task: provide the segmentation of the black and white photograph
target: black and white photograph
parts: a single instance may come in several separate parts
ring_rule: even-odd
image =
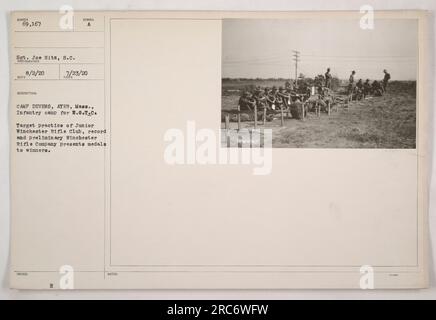
[[[5,0],[0,3],[0,64],[0,159],[0,300],[151,300],[142,309],[149,319],[261,317],[279,319],[296,312],[286,300],[336,300],[436,299],[436,209],[436,160],[433,142],[436,132],[435,24],[436,0],[377,1],[369,0],[239,1],[194,0],[189,2],[132,0],[122,4],[113,0],[50,0],[43,4],[29,0]]]
[[[223,140],[222,147],[243,146],[238,134],[242,129],[249,132],[255,129],[272,131],[272,148],[357,148],[412,149],[416,148],[416,98],[418,55],[418,21],[413,19],[375,19],[371,28],[362,28],[359,19],[333,19],[227,19],[223,21],[222,38],[222,92],[221,127],[229,138]]]

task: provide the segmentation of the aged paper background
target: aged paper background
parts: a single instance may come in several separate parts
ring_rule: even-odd
[[[306,17],[331,18],[333,14],[306,14],[120,13],[97,13],[96,17],[106,20],[103,28],[105,39],[105,88],[97,88],[103,82],[94,80],[68,84],[67,90],[83,101],[93,100],[101,115],[95,121],[109,129],[107,150],[58,151],[52,155],[12,153],[12,287],[42,288],[55,285],[58,267],[69,264],[75,268],[75,288],[299,288],[358,287],[361,265],[370,265],[376,268],[377,287],[421,287],[426,285],[424,227],[424,189],[418,190],[418,174],[424,170],[414,150],[273,149],[273,174],[255,177],[243,166],[170,166],[163,161],[165,130],[184,127],[189,120],[195,120],[198,127],[215,128],[219,116],[221,33],[221,18],[241,17],[298,18]],[[14,91],[39,87],[39,96],[54,90],[65,99],[65,81],[50,80],[38,85],[14,80],[12,100],[15,106]],[[57,20],[57,13],[51,13],[52,19],[43,24],[49,36],[41,35],[39,40],[50,46],[66,43],[61,33],[53,37],[50,30]],[[30,33],[13,31],[13,47],[34,45],[35,37],[25,38]],[[416,19],[420,15],[410,12],[397,14],[383,12],[383,17]],[[421,101],[418,113],[418,130],[424,130],[425,106]],[[425,135],[418,133],[418,148],[421,158],[425,157]],[[336,19],[359,19],[357,14],[337,13]],[[51,14],[23,14],[30,17],[47,21]],[[15,21],[24,13],[16,12],[12,19],[14,31],[22,29]],[[69,42],[79,41],[80,33],[73,33]],[[75,19],[93,15],[77,12]],[[169,81],[172,97],[166,98]],[[289,170],[291,164],[303,170]],[[193,96],[193,88],[203,94]],[[21,74],[18,67],[12,79]],[[275,190],[272,200],[268,190]],[[424,53],[421,41],[421,60]],[[53,180],[47,180],[49,172]]]
[[[407,186],[411,189],[409,190],[400,188],[399,184],[393,183],[395,182],[389,182],[393,184],[386,184],[385,186],[389,188],[393,187],[399,194],[402,194],[409,193],[409,191],[413,189],[413,185],[411,186]],[[371,167],[371,161],[379,158],[376,157],[386,156],[382,153],[387,151],[379,150],[373,150],[377,152],[381,152],[381,154],[379,155],[369,157],[365,162],[367,162],[369,167]],[[407,249],[404,251],[406,252],[403,257],[402,255],[400,260],[403,262],[403,261],[407,263],[412,261],[413,259],[413,257],[412,256],[408,256],[407,252],[412,252],[412,250],[407,250]],[[85,182],[92,182],[93,177],[98,180],[99,178],[98,173],[95,173],[95,175],[87,176],[84,173]],[[125,228],[129,230],[132,230],[132,226],[126,225],[122,225],[121,223],[119,232],[123,233],[123,228]],[[345,192],[343,195],[335,195],[331,195],[331,199],[333,196],[333,198],[337,197],[341,199],[342,199],[342,196],[345,198],[349,197],[350,195]],[[389,159],[388,161],[389,163],[384,166],[382,164],[381,168],[385,169],[386,168],[390,168],[392,163],[392,159]],[[395,165],[398,165],[407,167],[408,160],[407,162],[407,160],[403,163],[401,162],[400,164],[396,162],[395,161]],[[346,168],[341,168],[341,173],[343,169],[346,172],[349,172],[353,173],[352,167],[347,170]],[[252,178],[249,173],[249,170],[247,169],[246,175],[248,179]],[[223,169],[221,168],[212,168],[212,170],[219,170],[217,171],[221,174],[223,172],[219,171]],[[143,166],[146,164],[138,160],[139,163],[137,163],[138,166]],[[132,134],[136,134],[138,133],[134,131],[138,129],[138,128],[134,127],[136,128],[132,128]],[[231,169],[233,175],[234,173],[238,171],[236,168]],[[120,248],[119,253],[123,254],[122,249],[122,242]],[[229,214],[228,220],[229,219],[231,219],[230,214],[229,212],[224,212],[224,214]],[[119,138],[122,143],[123,138],[121,134],[118,138]],[[405,238],[404,240],[404,244],[406,244],[406,248],[407,248],[407,244],[408,242]],[[205,121],[205,126],[207,126],[207,116],[206,114]],[[142,226],[146,225],[148,221],[145,221],[145,219],[142,225],[141,223]],[[291,234],[293,235],[289,235],[290,238],[295,237],[295,233]],[[347,160],[353,161],[351,160],[353,159],[350,155],[350,159],[349,159],[345,157],[346,161]],[[148,142],[144,141],[144,146],[148,147],[147,143]],[[369,211],[373,211],[371,210],[372,208],[371,207],[367,207],[368,212]],[[389,261],[389,257],[383,257],[383,259],[386,258],[386,260],[384,261]],[[292,190],[292,191],[297,193],[298,195],[299,190]],[[135,236],[135,232],[132,233],[134,234],[130,235],[130,234],[127,236],[131,236],[133,237]],[[411,178],[406,175],[407,176],[403,177],[405,179],[409,179]],[[316,152],[313,150],[307,150],[307,152]],[[367,206],[371,204],[366,203],[364,204],[361,205]],[[335,243],[340,243],[340,239],[337,240],[337,242],[332,242]],[[160,258],[164,258],[166,257],[161,257],[158,255],[155,257]],[[331,207],[334,209],[336,209],[334,205],[334,203]],[[296,157],[298,158],[298,155],[293,155],[293,158]],[[276,162],[274,165],[274,171],[276,168]],[[117,174],[123,175],[122,174],[124,173],[117,172]],[[380,190],[375,190],[374,193],[375,195],[377,191],[381,191]],[[359,152],[359,150],[355,150],[352,152]],[[90,266],[91,264],[92,266],[92,258],[91,260],[87,260],[91,262]],[[97,260],[100,259],[97,257],[93,257]],[[54,187],[52,191],[54,191],[57,189],[55,188]],[[411,221],[407,221],[407,220],[404,222],[409,222],[414,223]],[[139,124],[141,123],[139,118],[138,123]],[[124,151],[129,151],[131,152],[133,150],[126,150]],[[405,154],[405,158],[407,158],[407,156],[409,155]],[[414,174],[412,170],[412,175],[416,174],[416,171]],[[401,177],[402,175],[404,176],[404,173],[403,173],[399,176]],[[385,183],[387,183],[384,181],[379,181],[381,182]],[[98,233],[94,236],[98,237]],[[135,161],[133,161],[133,164],[136,164]],[[92,250],[92,248],[91,248],[89,252],[93,251]],[[144,199],[137,199],[142,201]],[[311,211],[312,210],[308,210],[310,214]],[[316,212],[316,210],[315,210],[311,213]],[[293,226],[291,225],[293,224],[289,223],[290,226]],[[174,119],[175,122],[178,119]],[[141,151],[144,151],[144,149],[141,149]],[[312,156],[316,156],[318,155],[313,155],[312,153]],[[187,169],[187,171],[188,171],[192,169]],[[233,169],[235,169],[235,172],[233,172]],[[234,232],[234,233],[236,237],[236,232]],[[255,257],[255,261],[257,258],[259,257]],[[226,204],[222,203],[223,206]],[[140,229],[139,225],[137,228]],[[135,230],[133,227],[133,231],[136,231]],[[180,176],[183,178],[183,175]],[[134,171],[133,169],[132,167],[132,171]],[[367,190],[363,190],[364,192]],[[412,206],[412,202],[410,205]],[[317,204],[313,204],[314,206]],[[126,235],[125,233],[122,235]],[[175,247],[171,247],[169,248],[173,248]],[[138,257],[134,257],[132,258],[136,258]],[[296,261],[292,261],[290,262],[294,262]],[[134,45],[139,45],[137,44],[136,44]],[[136,155],[134,154],[133,154],[134,156]],[[77,178],[80,179],[80,177]],[[237,187],[238,186],[234,187],[237,188]],[[176,189],[175,193],[177,191]],[[96,195],[97,197],[99,196],[97,195]],[[316,209],[316,208],[317,207],[313,208]],[[89,210],[89,208],[86,209]],[[364,210],[364,209],[365,208],[361,209]],[[338,214],[338,212],[335,213]],[[202,218],[200,217],[199,217],[200,219]],[[375,233],[377,232],[375,231],[374,231]],[[280,242],[279,246],[281,244]],[[73,248],[75,247],[73,246],[72,246]],[[320,150],[316,151],[317,152]],[[361,156],[360,154],[359,157]],[[98,160],[97,158],[96,161]],[[297,203],[298,205],[298,200]],[[98,239],[97,242],[98,244]]]

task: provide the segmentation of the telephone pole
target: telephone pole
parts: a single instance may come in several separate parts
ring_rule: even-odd
[[[300,52],[296,50],[293,50],[293,61],[295,61],[295,85],[297,85],[298,73],[298,63],[300,60]]]

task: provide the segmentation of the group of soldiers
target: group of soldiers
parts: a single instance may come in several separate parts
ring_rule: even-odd
[[[255,106],[259,111],[265,109],[269,111],[280,110],[280,108],[288,108],[291,103],[296,100],[301,98],[300,95],[295,92],[291,83],[288,80],[285,84],[285,87],[281,87],[277,88],[276,86],[270,87],[266,87],[263,89],[259,86],[255,87],[255,89],[251,92],[248,90],[244,91],[239,101],[240,111],[254,111]]]
[[[382,82],[375,80],[371,83],[368,78],[364,83],[362,79],[360,79],[355,83],[355,77],[356,71],[353,70],[350,76],[349,80],[348,91],[348,95],[350,95],[352,99],[360,100],[365,98],[370,95],[378,96],[382,96],[386,92],[388,83],[391,77],[387,70],[383,70],[384,74]]]
[[[311,92],[311,87],[303,83],[298,86],[294,85],[290,81],[286,81],[285,86],[277,88],[276,86],[262,88],[258,86],[251,91],[247,90],[243,92],[239,100],[239,111],[243,112],[252,112],[256,110],[258,115],[258,119],[264,119],[270,122],[273,118],[275,113],[280,112],[284,112],[293,117],[299,119],[305,115],[301,113],[309,111],[312,105],[326,110],[327,103],[332,102],[332,93],[330,89],[321,85],[317,86],[316,92]],[[301,108],[304,101],[305,109]]]
[[[297,86],[289,81],[286,81],[285,85],[278,88],[275,86],[262,88],[258,85],[252,90],[244,90],[238,102],[240,112],[247,112],[251,113],[257,110],[259,118],[266,117],[265,120],[272,120],[275,112],[281,111],[285,110],[290,113],[296,112],[295,117],[300,118],[300,107],[304,102],[307,107],[307,111],[314,108],[319,111],[328,109],[325,107],[334,105],[334,97],[332,93],[332,77],[330,67],[324,75],[324,77],[316,78],[315,86],[311,87],[303,82]],[[347,92],[351,99],[361,100],[369,95],[381,96],[386,90],[390,75],[385,69],[384,72],[385,75],[382,82],[376,80],[371,83],[368,78],[364,83],[362,79],[355,82],[356,71],[352,71],[349,81]]]

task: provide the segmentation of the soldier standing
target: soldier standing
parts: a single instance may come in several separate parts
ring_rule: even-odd
[[[353,94],[355,85],[354,80],[354,75],[357,73],[353,70],[349,78],[348,95],[349,95]]]
[[[384,72],[384,76],[382,85],[383,87],[383,91],[386,92],[388,81],[389,81],[391,77],[389,73],[388,73],[386,69],[384,69],[383,72]]]
[[[325,87],[329,88],[330,90],[331,88],[332,77],[330,73],[330,68],[327,68],[327,72],[325,74]]]

